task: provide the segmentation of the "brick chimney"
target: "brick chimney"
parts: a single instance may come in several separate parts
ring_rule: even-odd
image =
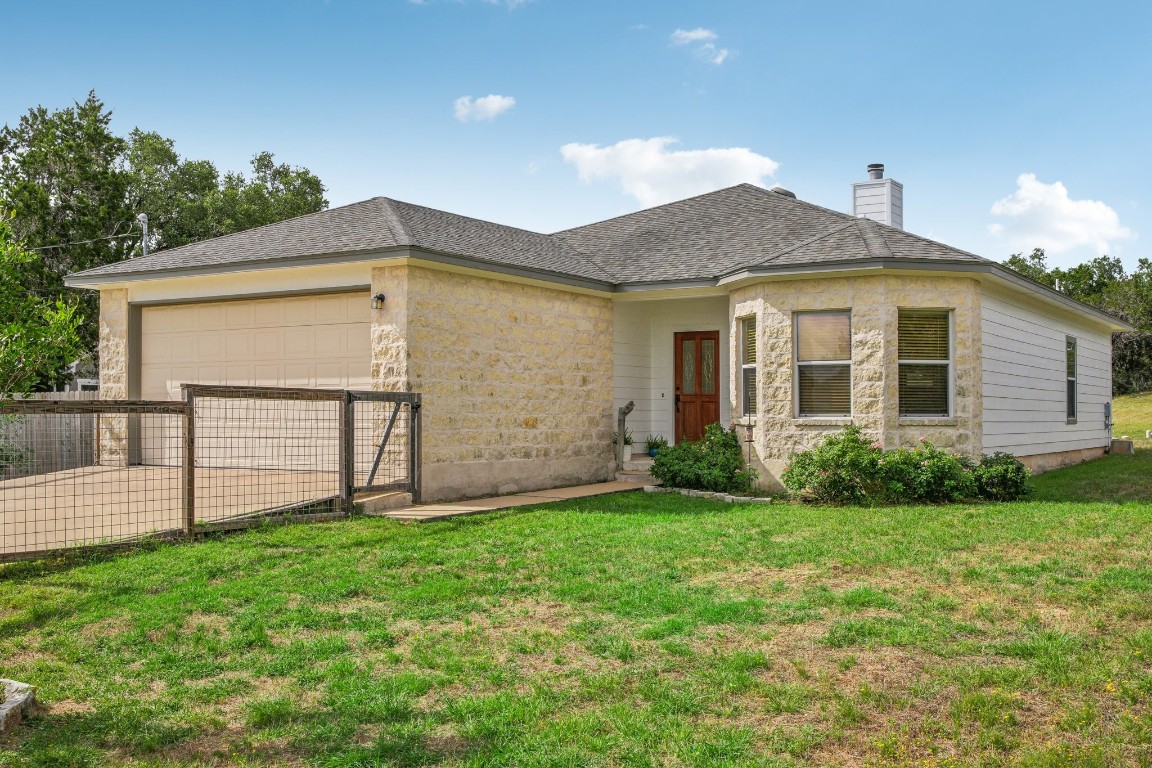
[[[871,164],[866,167],[870,179],[852,184],[853,192],[852,214],[857,217],[867,218],[903,230],[903,185],[892,179],[884,177],[884,164]]]

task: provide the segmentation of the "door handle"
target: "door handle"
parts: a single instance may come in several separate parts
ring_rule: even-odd
[[[675,396],[675,412],[678,413],[680,412],[680,406],[681,396],[678,392]]]

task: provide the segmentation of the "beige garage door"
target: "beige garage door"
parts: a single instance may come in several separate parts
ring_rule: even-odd
[[[180,383],[339,388],[365,388],[369,385],[370,354],[370,302],[368,293],[359,292],[147,307],[142,310],[141,391],[143,399],[180,399]]]
[[[140,378],[142,398],[152,400],[179,399],[181,383],[365,389],[370,389],[370,301],[368,292],[356,292],[146,307],[142,310]],[[338,422],[327,412],[335,410],[332,403],[282,403],[262,401],[205,401],[205,410],[197,425],[197,464],[236,467],[312,468],[327,471],[338,436]],[[177,453],[175,445],[141,434],[142,463],[167,463]]]

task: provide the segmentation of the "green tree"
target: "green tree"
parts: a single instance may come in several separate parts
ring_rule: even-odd
[[[1045,250],[1041,248],[1036,248],[1027,256],[1020,254],[1013,254],[1003,263],[1018,273],[1048,287],[1055,287],[1055,277],[1050,274],[1047,267]]]
[[[62,284],[66,274],[122,260],[141,253],[141,231],[135,222],[138,213],[149,214],[149,250],[170,248],[322,210],[328,206],[322,181],[307,169],[276,163],[270,151],[254,155],[251,176],[231,172],[222,177],[211,161],[180,158],[171,139],[136,128],[125,139],[110,132],[111,111],[92,92],[85,101],[53,112],[40,105],[32,109],[15,125],[0,129],[0,209],[13,211],[12,235],[42,256],[24,265],[24,285],[38,297],[77,305],[85,322],[80,331],[88,352],[95,351],[97,339],[98,297],[91,291],[72,292]]]
[[[180,159],[171,140],[154,133],[135,129],[130,133],[123,164],[129,178],[129,202],[133,210],[146,213],[149,217],[150,251],[175,247],[224,234],[218,224],[219,173],[211,162]]]
[[[139,241],[132,224],[135,214],[126,197],[129,179],[119,162],[127,142],[109,132],[111,114],[93,92],[83,102],[52,112],[41,106],[31,109],[15,127],[5,126],[0,132],[0,207],[15,213],[10,225],[14,238],[39,251],[41,257],[25,265],[25,285],[42,298],[63,298],[67,293],[62,281],[68,273],[118,261],[128,256]],[[83,317],[98,317],[98,298],[90,291],[77,296]],[[83,327],[82,334],[88,348],[94,350],[98,332],[94,320]]]
[[[1128,279],[1120,259],[1104,255],[1085,263],[1064,270],[1057,268],[1051,271],[1061,291],[1082,301],[1097,306],[1106,306],[1110,301],[1110,294],[1117,285]]]
[[[257,154],[251,159],[252,175],[248,180],[240,173],[229,173],[224,177],[220,192],[217,212],[221,234],[236,232],[322,210],[329,204],[324,195],[325,189],[319,178],[306,169],[275,163],[273,153],[265,151]]]
[[[1136,327],[1136,331],[1117,334],[1113,336],[1113,389],[1116,394],[1127,394],[1152,390],[1152,260],[1140,258],[1136,271],[1126,279],[1111,286],[1106,295],[1103,305],[1105,309],[1121,317]]]
[[[42,258],[36,254],[28,251],[15,239],[10,225],[11,217],[0,217],[0,397],[31,392],[56,382],[63,370],[81,354],[84,344],[80,334],[81,319],[76,304],[37,296],[29,284],[29,276],[37,273]]]
[[[324,197],[325,188],[319,178],[306,169],[275,163],[273,153],[263,151],[252,158],[252,177],[247,178],[241,173],[228,173],[222,179],[212,162],[180,158],[172,141],[157,134],[136,129],[129,136],[124,165],[130,179],[129,197],[133,209],[149,214],[151,250],[161,250],[276,222],[325,209],[329,203]]]

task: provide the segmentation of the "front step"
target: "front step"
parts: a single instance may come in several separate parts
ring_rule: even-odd
[[[641,483],[645,485],[656,485],[657,481],[651,476],[650,471],[653,461],[651,457],[634,455],[633,459],[623,463],[623,470],[616,472],[616,479],[620,481]]]

